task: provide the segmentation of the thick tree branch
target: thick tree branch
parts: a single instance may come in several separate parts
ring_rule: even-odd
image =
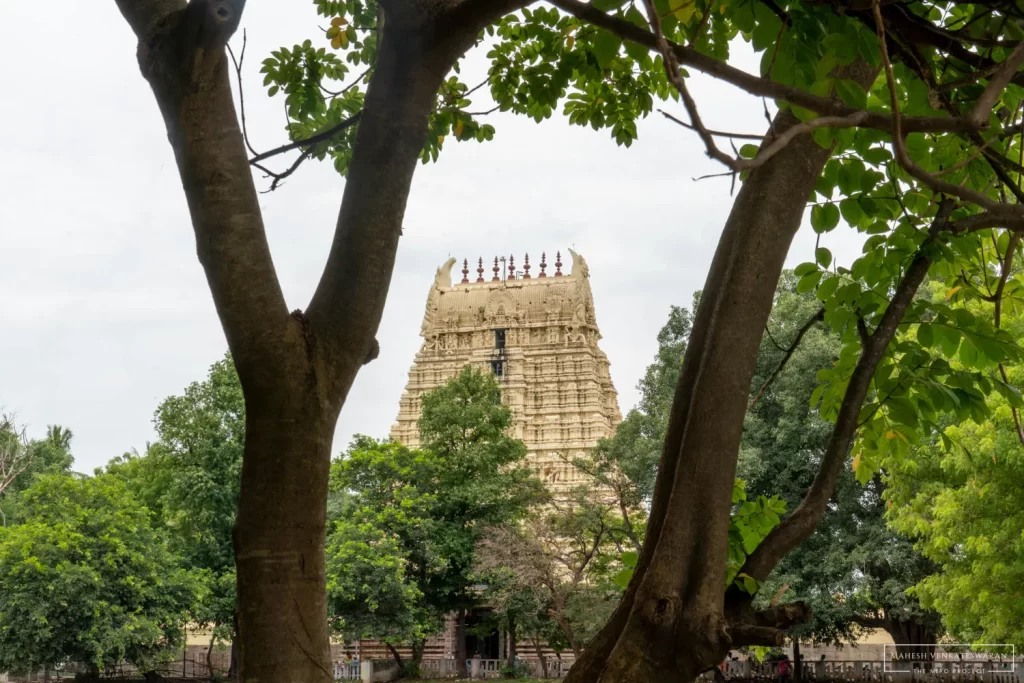
[[[811,619],[813,612],[807,602],[794,602],[777,605],[758,611],[747,608],[740,611],[730,619],[729,629],[732,647],[759,645],[771,646],[782,645],[786,635],[785,630],[794,625],[804,623]]]
[[[741,571],[760,581],[766,578],[782,558],[813,532],[834,492],[839,473],[845,461],[858,425],[860,410],[867,396],[874,373],[895,334],[918,288],[926,276],[931,263],[930,251],[939,233],[947,228],[947,223],[954,206],[953,199],[944,199],[924,241],[899,284],[877,327],[867,339],[850,379],[828,444],[817,476],[798,507],[772,531],[747,559]]]
[[[166,22],[169,17],[179,11],[184,10],[187,4],[185,0],[115,0],[117,5],[123,16],[135,34],[139,39],[148,38],[154,35],[158,27]]]
[[[152,87],[163,116],[185,191],[196,239],[197,253],[204,270],[230,348],[244,386],[269,380],[270,375],[284,370],[271,359],[281,360],[281,342],[289,333],[290,319],[270,254],[259,205],[232,96],[224,45],[241,17],[242,0],[195,0],[186,6],[183,2],[116,0],[139,39],[139,66]]]
[[[967,119],[977,127],[981,128],[987,126],[990,115],[994,106],[1002,95],[1005,88],[1016,75],[1024,61],[1024,43],[1020,43],[992,76],[987,86],[971,110],[967,115]]]
[[[887,627],[889,623],[887,619],[875,617],[857,616],[853,616],[852,621],[863,628],[874,629],[883,629]]]

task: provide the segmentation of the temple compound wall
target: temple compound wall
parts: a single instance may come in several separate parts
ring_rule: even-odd
[[[600,439],[611,437],[621,417],[607,357],[599,347],[600,334],[596,318],[588,266],[583,257],[570,250],[573,261],[571,271],[563,275],[560,252],[556,257],[554,273],[548,273],[546,257],[542,255],[539,272],[531,277],[528,254],[517,271],[513,257],[495,259],[486,279],[483,258],[478,260],[475,279],[470,277],[470,263],[464,259],[461,280],[452,283],[453,257],[437,269],[428,297],[420,334],[424,340],[410,370],[407,386],[401,398],[398,417],[391,431],[392,438],[411,448],[421,444],[417,425],[423,394],[446,383],[466,365],[494,374],[500,383],[502,400],[513,411],[515,436],[526,444],[529,463],[554,494],[574,487],[578,474],[568,462],[595,446]]]

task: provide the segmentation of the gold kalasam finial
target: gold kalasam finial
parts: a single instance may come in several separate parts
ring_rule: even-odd
[[[529,258],[528,254],[529,253],[525,254],[523,269],[524,272],[523,279],[530,279],[531,277],[529,273],[530,267],[529,262]]]
[[[476,282],[479,283],[484,283],[483,273],[484,271],[482,263],[483,263],[481,256],[479,259],[477,271],[478,275]]]
[[[537,278],[546,278],[547,276],[545,271],[546,267],[546,252],[542,252],[542,256],[540,264],[540,271]]]

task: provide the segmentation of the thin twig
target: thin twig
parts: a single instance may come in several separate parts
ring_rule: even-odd
[[[892,112],[893,146],[897,160],[904,169],[936,193],[956,197],[976,204],[994,214],[1011,214],[1022,215],[1018,207],[1012,207],[995,202],[975,190],[941,180],[921,168],[910,158],[906,148],[902,120],[900,112],[895,78],[889,55],[879,0],[873,0],[872,8],[876,26],[876,34],[889,91]]]
[[[305,139],[296,141],[257,155],[249,161],[250,165],[254,165],[271,157],[304,147],[308,147],[327,140],[358,122],[362,113],[361,111],[322,132]]]
[[[243,45],[238,59],[235,58],[235,54],[230,45],[226,46],[235,68],[238,86],[239,97],[240,117],[244,143],[251,154],[256,155],[258,154],[250,142],[247,130],[246,114],[242,76],[242,70],[247,44],[247,32],[243,28]]]
[[[715,136],[737,139],[756,140],[763,140],[765,136],[753,134],[731,133],[722,131],[712,130],[707,131]],[[697,130],[691,125],[681,120],[669,113],[661,109],[656,110],[665,117],[681,126],[691,130]]]
[[[799,345],[805,334],[818,322],[824,319],[825,310],[822,307],[815,315],[804,323],[798,331],[791,345],[785,350],[784,354],[776,368],[764,383],[749,405],[747,410],[752,410],[763,396],[767,390],[775,381]]]

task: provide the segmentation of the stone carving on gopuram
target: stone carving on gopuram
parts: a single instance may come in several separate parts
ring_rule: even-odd
[[[502,400],[513,410],[515,435],[527,445],[529,462],[554,493],[567,491],[578,483],[578,474],[568,462],[593,448],[600,439],[611,437],[622,417],[609,371],[609,361],[598,345],[600,338],[586,260],[570,249],[573,261],[570,273],[563,275],[560,251],[556,256],[554,273],[548,273],[547,255],[542,254],[538,272],[532,275],[528,254],[517,271],[514,258],[495,258],[486,277],[483,259],[478,259],[475,278],[470,277],[470,263],[464,259],[461,280],[452,284],[452,270],[457,262],[453,257],[437,269],[428,297],[420,334],[425,339],[410,370],[406,389],[402,395],[398,417],[391,431],[392,438],[412,448],[420,444],[417,425],[423,394],[447,382],[467,365],[496,376],[502,388]]]

